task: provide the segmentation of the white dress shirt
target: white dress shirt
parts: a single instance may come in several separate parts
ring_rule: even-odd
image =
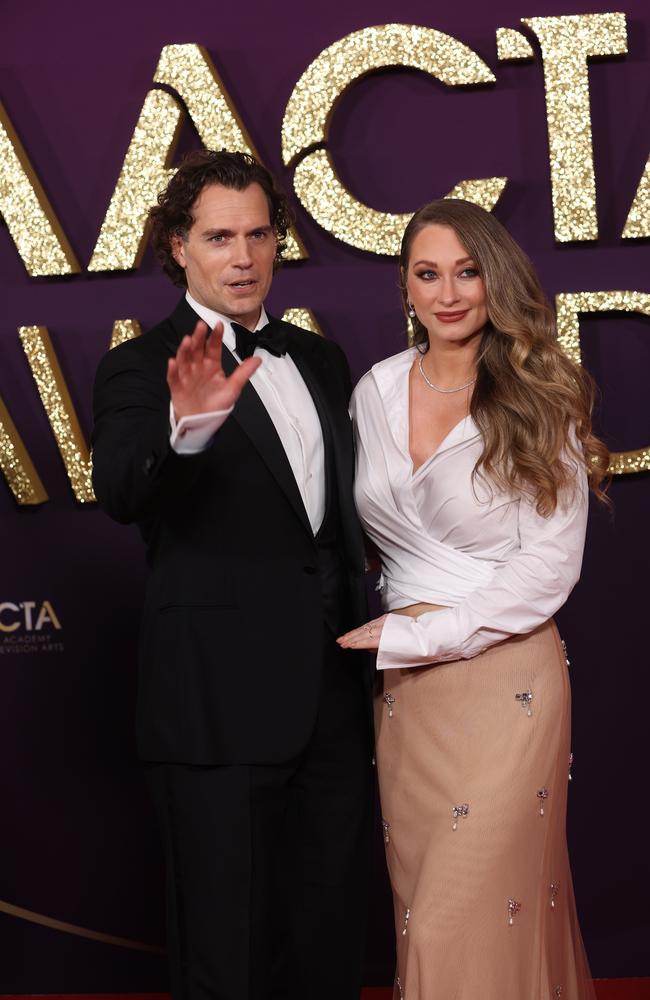
[[[550,618],[562,606],[579,577],[585,538],[588,498],[586,471],[567,455],[563,459],[576,467],[575,489],[559,499],[555,512],[548,518],[540,516],[529,498],[500,493],[472,473],[484,445],[479,431],[470,415],[456,425],[428,460],[414,472],[409,450],[409,373],[416,351],[415,347],[375,365],[359,382],[351,402],[357,444],[356,503],[365,530],[376,544],[382,563],[381,592],[386,612],[421,602],[443,605],[446,610],[422,614],[417,618],[389,613],[382,632],[377,659],[377,669],[398,668],[471,657],[511,635],[529,632]]]
[[[276,357],[265,349],[257,347],[253,355],[262,359],[262,363],[251,377],[251,385],[258,394],[274,425],[285,451],[306,509],[313,532],[317,533],[325,514],[325,467],[324,444],[321,424],[311,395],[290,355]],[[170,444],[178,454],[192,454],[204,450],[230,414],[232,409],[182,417],[178,424],[170,404]],[[223,343],[239,364],[240,360],[235,351],[236,342],[230,319],[198,303],[188,292],[185,298],[199,317],[207,323],[211,331],[219,320],[224,326]],[[255,331],[260,330],[269,323],[263,305]]]

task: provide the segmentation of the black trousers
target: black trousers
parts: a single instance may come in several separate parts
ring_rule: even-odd
[[[198,766],[171,764],[146,764],[146,773],[164,838],[167,874],[168,944],[173,1000],[357,1000],[361,986],[373,787],[372,751],[361,677],[354,657],[340,650],[329,633],[326,637],[320,707],[311,740],[300,756],[281,765]]]

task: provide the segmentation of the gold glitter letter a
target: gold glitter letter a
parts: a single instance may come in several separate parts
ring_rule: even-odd
[[[47,500],[48,496],[20,436],[6,407],[0,397],[0,467],[17,502],[21,506],[41,504]]]
[[[147,94],[91,259],[88,267],[89,271],[123,270],[138,267],[145,245],[147,215],[150,207],[155,204],[158,193],[165,187],[172,173],[168,168],[174,154],[182,120],[183,112],[172,96],[162,91],[154,90]]]
[[[430,28],[404,24],[389,24],[361,29],[341,39],[323,51],[308,67],[296,85],[286,108],[282,128],[283,159],[287,166],[302,157],[295,170],[294,187],[303,206],[321,226],[338,239],[351,246],[377,254],[398,255],[402,234],[411,214],[393,214],[375,210],[355,199],[338,178],[329,152],[325,148],[313,149],[326,143],[330,122],[336,102],[355,81],[370,73],[391,67],[400,67],[419,70],[450,86],[492,84],[496,78],[476,53],[453,37]],[[466,198],[489,210],[494,207],[508,180],[504,176],[462,181],[446,196]]]
[[[23,262],[30,276],[51,276],[80,272],[80,267],[50,204],[37,178],[4,108],[0,101],[0,212],[5,221]]]
[[[561,242],[597,239],[596,194],[594,174],[587,60],[591,56],[621,55],[627,53],[627,38],[625,13],[604,13],[553,17],[538,17],[521,19],[538,37],[543,56],[552,194],[556,240]]]
[[[80,502],[95,502],[91,481],[91,472],[89,452],[68,390],[46,327],[42,326],[19,327],[18,332],[48,418],[76,498]]]
[[[261,158],[218,73],[206,49],[198,44],[166,45],[162,50],[154,78],[156,83],[168,86],[176,91],[184,102],[203,144],[207,149],[218,150],[224,149],[249,153],[261,162]],[[284,260],[306,259],[308,255],[294,227],[288,233]]]

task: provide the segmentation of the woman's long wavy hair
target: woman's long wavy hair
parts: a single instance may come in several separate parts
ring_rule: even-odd
[[[501,489],[531,496],[540,515],[548,516],[555,510],[561,493],[572,488],[576,473],[562,457],[563,453],[586,467],[590,488],[599,499],[608,502],[602,487],[607,478],[609,453],[605,445],[592,434],[591,417],[595,392],[594,381],[582,367],[572,362],[558,345],[554,312],[547,300],[530,260],[494,215],[469,202],[455,198],[432,201],[416,212],[405,229],[400,256],[401,290],[405,315],[409,315],[406,283],[412,240],[422,229],[431,224],[450,226],[472,259],[484,283],[488,318],[477,358],[477,378],[469,410],[483,437],[484,447],[474,471]],[[427,330],[417,317],[412,320],[416,345],[429,345]]]

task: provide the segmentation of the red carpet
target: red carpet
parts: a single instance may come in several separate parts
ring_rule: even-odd
[[[598,1000],[650,1000],[650,978],[628,978],[624,979],[595,980],[595,984]],[[168,994],[149,994],[109,994],[39,995],[39,997],[31,997],[27,995],[2,995],[2,1000],[170,1000]],[[368,987],[363,990],[361,1000],[392,1000],[392,989],[388,987]]]

